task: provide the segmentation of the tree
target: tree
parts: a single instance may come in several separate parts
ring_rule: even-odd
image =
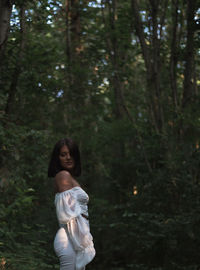
[[[13,6],[12,1],[8,0],[1,0],[0,3],[0,62],[2,62],[3,56],[4,51],[8,36],[10,25],[10,19],[11,15],[12,7]],[[0,66],[1,68],[1,64]]]

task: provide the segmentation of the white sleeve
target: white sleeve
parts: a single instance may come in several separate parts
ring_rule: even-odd
[[[73,244],[75,249],[78,250],[82,250],[92,245],[93,247],[93,238],[91,234],[90,233],[89,224],[87,220],[83,217],[81,215],[76,218],[73,219],[68,223],[67,224],[68,231]]]
[[[76,258],[76,270],[84,270],[86,265],[94,258],[95,254],[95,250],[94,248],[92,235],[90,234],[89,225],[88,221],[83,217],[81,215],[76,218],[72,219],[68,224],[67,222],[67,229],[69,233],[69,236],[75,249],[77,253]]]
[[[60,224],[66,224],[72,219],[80,215],[81,215],[81,208],[79,204],[77,202],[76,197],[72,190],[68,190],[61,193],[57,194],[56,195],[55,200],[56,212],[58,220]]]

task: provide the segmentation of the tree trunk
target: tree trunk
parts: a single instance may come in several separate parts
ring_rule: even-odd
[[[160,73],[161,69],[160,60],[160,43],[158,39],[158,13],[159,1],[155,0],[150,0],[151,7],[152,27],[153,28],[152,33],[152,57],[151,55],[152,61],[152,70],[150,71],[151,77],[149,82],[152,87],[153,90],[154,88],[154,93],[152,98],[156,100],[154,103],[156,107],[155,114],[158,130],[161,131],[163,127],[164,123],[164,118],[162,104],[162,96],[160,82]]]
[[[71,2],[70,0],[66,0],[65,4],[66,16],[66,52],[68,64],[68,74],[71,74],[71,61],[72,63],[71,58],[72,58],[71,53],[72,49],[71,42],[71,38],[70,23],[71,19],[70,21],[71,7]]]
[[[145,37],[142,23],[141,18],[139,12],[139,10],[137,0],[132,0],[132,9],[134,17],[135,23],[134,22],[136,33],[139,39],[142,51],[143,56],[144,58],[146,69],[147,71],[151,70],[151,63],[150,59],[149,50],[145,40]]]
[[[161,132],[164,122],[164,117],[162,105],[161,92],[159,75],[160,69],[160,53],[158,37],[158,25],[157,16],[158,10],[157,3],[153,0],[150,1],[151,7],[151,17],[152,29],[153,29],[152,33],[152,37],[151,44],[147,45],[144,32],[143,25],[142,21],[141,21],[139,9],[137,0],[132,0],[132,11],[134,16],[134,20],[135,30],[140,42],[141,47],[147,72],[147,93],[150,103],[149,110],[151,117],[153,125],[157,133]]]
[[[0,63],[2,63],[3,55],[6,43],[8,36],[9,29],[10,25],[10,20],[12,9],[12,1],[6,0],[0,0]]]
[[[19,53],[17,58],[16,65],[13,75],[13,78],[10,86],[9,93],[5,110],[5,113],[9,116],[12,112],[12,108],[15,101],[15,97],[17,92],[17,88],[19,77],[21,72],[23,55],[24,54],[25,40],[25,36],[24,38],[25,32],[25,8],[23,5],[20,10],[20,31],[21,35],[20,38],[21,38],[20,42]]]
[[[119,77],[118,56],[118,46],[115,34],[116,29],[115,26],[115,21],[117,17],[116,10],[116,0],[111,0],[113,1],[102,1],[102,15],[105,27],[108,26],[110,30],[110,31],[106,32],[106,41],[109,57],[110,58],[113,72],[110,81],[111,84],[113,89],[114,99],[113,98],[114,104],[113,112],[114,114],[116,119],[119,119],[123,118],[122,94],[122,85]],[[103,5],[107,5],[109,17],[108,18],[108,23],[106,20],[104,9]]]
[[[109,17],[110,25],[112,33],[112,36],[108,42],[111,45],[109,49],[109,53],[112,63],[113,70],[112,83],[114,94],[114,104],[115,104],[114,108],[114,112],[116,119],[122,119],[123,117],[123,107],[122,102],[123,104],[122,95],[122,82],[119,76],[120,69],[119,68],[119,50],[115,32],[116,30],[115,21],[117,17],[116,10],[117,1],[116,0],[112,0],[112,1],[109,5]]]
[[[177,59],[178,61],[177,52],[177,36],[178,18],[178,0],[172,0],[172,22],[173,20],[172,27],[172,33],[171,46],[170,65],[170,79],[172,94],[173,101],[174,107],[175,112],[177,112],[178,105],[177,86],[177,74],[176,76],[177,70]]]
[[[66,12],[67,12],[66,16],[67,44],[67,54],[70,58],[71,63],[72,62],[76,62],[76,59],[79,55],[81,50],[81,46],[80,39],[81,33],[80,14],[80,5],[79,0],[66,0]]]
[[[74,66],[76,71],[76,65],[81,65],[80,60],[80,55],[82,50],[81,41],[80,36],[81,38],[81,33],[80,12],[80,5],[79,0],[66,0],[65,2],[66,18],[65,17],[66,23],[66,45],[67,67],[67,75],[69,87],[73,87],[76,86],[77,80],[76,76],[77,72],[73,72]]]
[[[195,24],[194,17],[196,4],[196,0],[190,1],[192,0],[187,0],[187,41],[186,46],[185,61],[184,82],[184,87],[182,103],[182,107],[184,108],[191,102],[192,98],[194,95],[194,42]]]

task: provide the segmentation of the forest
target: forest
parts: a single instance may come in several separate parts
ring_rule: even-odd
[[[93,261],[87,266],[88,270],[200,270],[200,0],[8,0],[0,0],[0,270],[38,270],[59,269],[59,262],[53,250],[53,241],[58,227],[54,203],[53,179],[48,178],[47,173],[50,156],[55,143],[62,138],[70,137],[74,139],[80,147],[83,173],[77,180],[90,196],[89,209],[90,227],[94,240],[96,255]]]

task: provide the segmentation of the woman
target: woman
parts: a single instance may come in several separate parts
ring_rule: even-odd
[[[84,270],[86,265],[95,257],[95,250],[93,244],[93,239],[90,233],[88,217],[88,208],[87,206],[89,198],[85,191],[80,186],[75,178],[81,175],[81,169],[80,154],[77,146],[71,139],[67,138],[68,139],[63,139],[57,142],[53,150],[49,165],[48,174],[49,177],[54,177],[55,189],[56,193],[55,198],[55,202],[57,217],[60,227],[56,235],[54,242],[54,249],[60,261],[60,270]]]

